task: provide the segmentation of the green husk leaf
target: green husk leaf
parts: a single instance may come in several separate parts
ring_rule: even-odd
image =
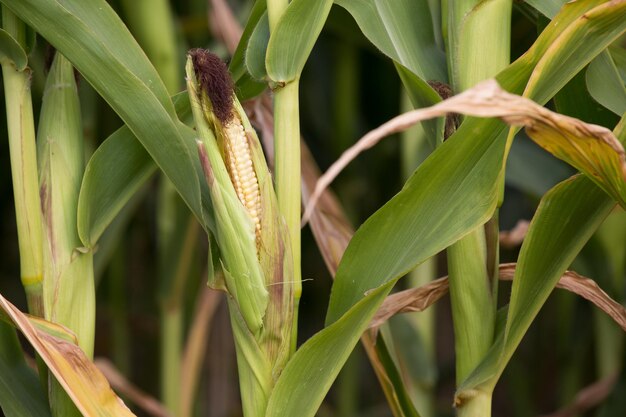
[[[80,186],[84,168],[83,138],[78,94],[72,65],[58,52],[54,59],[46,84],[38,133],[38,156],[40,179],[40,191],[44,224],[44,253],[45,267],[43,291],[46,319],[62,324],[72,330],[78,337],[79,345],[88,356],[93,355],[95,327],[95,291],[93,272],[93,254],[89,251],[82,253],[77,250],[81,245],[77,230],[77,208]]]
[[[256,335],[261,329],[268,302],[268,293],[265,287],[265,279],[258,260],[256,247],[255,226],[243,205],[238,198],[228,173],[219,147],[211,128],[218,128],[216,115],[207,112],[212,111],[211,103],[206,93],[200,89],[191,58],[189,56],[186,67],[187,88],[198,135],[201,139],[198,143],[198,151],[212,199],[215,218],[215,235],[221,254],[226,284],[229,292],[235,300],[241,314],[252,333]],[[223,134],[220,130],[216,134]],[[214,124],[210,128],[209,123]]]

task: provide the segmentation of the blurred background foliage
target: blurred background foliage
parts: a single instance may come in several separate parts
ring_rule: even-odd
[[[152,396],[159,397],[160,304],[165,297],[157,285],[159,272],[157,229],[158,182],[155,176],[105,235],[96,254],[97,306],[96,357],[107,357],[133,383]],[[548,414],[573,402],[577,393],[594,382],[618,375],[626,352],[619,328],[583,299],[559,289],[550,298],[514,356],[495,392],[493,415],[517,417]],[[300,82],[302,134],[320,167],[324,169],[361,135],[401,112],[404,107],[402,87],[393,64],[364,37],[354,20],[344,9],[334,6],[324,29],[308,61]],[[431,341],[416,339],[409,315],[395,317],[385,331],[393,333],[394,346],[387,347],[409,379],[428,388],[433,400],[432,416],[452,416],[450,404],[454,391],[454,343],[449,301],[447,297],[433,307],[437,325]],[[333,187],[353,225],[359,225],[403,187],[402,144],[398,137],[387,140],[357,159],[337,180]],[[500,228],[509,231],[521,220],[530,220],[541,196],[554,185],[573,174],[573,169],[540,149],[521,133],[514,143],[507,166],[505,198],[500,214]],[[220,303],[211,325],[196,403],[197,415],[221,417],[241,415],[234,348],[225,303]],[[572,268],[582,274],[594,278],[613,299],[625,302],[626,215],[617,208],[579,256]],[[387,416],[392,415],[373,372],[359,344],[337,381],[319,416]],[[0,292],[24,311],[27,305],[19,278],[19,260],[7,139],[0,140],[0,254]],[[332,281],[308,228],[303,229],[303,294],[299,324],[299,340],[304,341],[323,327]],[[176,18],[181,70],[189,47],[205,47],[229,61],[228,51],[212,25],[210,0],[177,0],[171,2]],[[85,81],[79,84],[87,154],[123,123]],[[198,232],[184,291],[185,335],[189,332],[200,289],[205,285],[207,242]],[[523,2],[517,2],[512,21],[511,62],[528,49],[546,21]],[[601,387],[601,405],[584,414],[559,414],[566,415],[626,416],[626,398],[615,393],[626,391],[624,375],[616,386]],[[40,38],[30,58],[35,121],[38,117],[45,79],[46,43]],[[243,26],[253,3],[249,0],[229,0],[229,5]],[[519,247],[503,248],[501,262],[515,262]],[[126,22],[130,19],[121,1],[109,1]],[[446,275],[444,254],[436,259],[436,276]],[[619,118],[607,112],[602,124],[612,129]],[[510,283],[504,283],[500,295],[509,294]],[[6,137],[6,120],[1,118],[2,135]],[[570,83],[581,82],[585,70]],[[4,101],[0,101],[0,113],[4,113]],[[429,360],[433,348],[436,363]],[[181,91],[185,80],[179,79]]]

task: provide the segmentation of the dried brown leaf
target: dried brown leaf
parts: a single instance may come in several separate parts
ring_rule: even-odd
[[[600,288],[594,280],[580,275],[572,271],[566,271],[555,287],[567,290],[591,302],[608,315],[626,332],[626,308],[622,305],[614,300]],[[513,280],[516,263],[500,264],[500,279],[505,280]]]
[[[209,9],[209,26],[215,37],[223,41],[231,55],[235,52],[243,31],[241,26],[234,15],[230,7],[225,0],[211,0],[211,6]]]
[[[198,295],[197,308],[189,332],[183,356],[181,374],[181,417],[187,417],[192,415],[195,396],[203,361],[206,353],[206,347],[209,337],[213,317],[222,299],[221,292],[212,289],[203,285],[203,288]]]
[[[429,307],[441,298],[448,290],[448,277],[443,277],[423,286],[398,292],[387,297],[371,321],[369,328],[376,329],[394,315],[405,312],[422,311]],[[566,271],[557,284],[557,288],[565,289],[591,302],[615,321],[622,329],[626,332],[626,308],[609,297],[592,279],[584,277],[572,271]],[[499,275],[501,280],[512,281],[516,267],[515,263],[500,264]]]
[[[378,328],[393,316],[400,313],[413,312],[419,312],[423,311],[436,302],[448,292],[449,286],[447,277],[443,277],[417,288],[413,288],[392,294],[387,297],[375,315],[370,323],[370,328]]]
[[[501,231],[499,234],[499,240],[500,246],[509,249],[514,248],[520,245],[523,241],[527,233],[529,228],[530,222],[526,220],[521,220],[517,222],[514,228],[508,231]]]
[[[581,170],[618,201],[622,202],[626,201],[626,168],[625,153],[623,147],[610,130],[600,126],[588,124],[576,119],[555,113],[526,98],[511,94],[501,89],[494,79],[479,83],[473,88],[430,107],[414,110],[398,116],[366,134],[354,145],[345,151],[341,156],[320,178],[306,207],[303,218],[303,224],[307,223],[314,207],[322,193],[345,167],[362,152],[372,147],[385,137],[405,130],[423,120],[444,116],[448,113],[458,113],[478,117],[496,117],[513,126],[525,126],[530,137],[547,150]]]

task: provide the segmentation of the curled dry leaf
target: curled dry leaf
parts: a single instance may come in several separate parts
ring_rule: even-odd
[[[75,343],[75,336],[68,330],[60,326],[41,319],[32,318],[23,313],[7,300],[0,295],[0,307],[7,315],[11,321],[20,331],[34,348],[61,385],[84,416],[89,417],[125,417],[134,415],[125,405],[121,399],[113,392],[106,378]]]
[[[442,277],[422,286],[402,291],[389,295],[385,300],[370,323],[370,329],[379,327],[393,316],[399,313],[412,312],[419,312],[423,311],[432,305],[445,295],[449,289],[448,277]]]
[[[600,126],[585,123],[577,119],[555,113],[526,98],[511,94],[501,89],[494,79],[479,83],[473,88],[430,107],[414,110],[398,116],[366,134],[354,145],[345,151],[319,180],[304,213],[303,225],[309,220],[312,210],[321,194],[345,167],[362,152],[372,147],[385,137],[405,130],[419,122],[451,113],[458,113],[478,117],[496,117],[513,126],[524,126],[529,136],[540,146],[577,168],[588,176],[622,205],[626,205],[626,170],[625,153],[621,144],[610,130]]]
[[[230,7],[225,0],[211,0],[211,6],[209,12],[209,26],[212,30],[214,36],[222,40],[226,46],[230,54],[234,54],[242,34],[242,28],[234,15]]]
[[[501,246],[508,249],[516,247],[520,245],[523,241],[527,233],[529,228],[530,222],[526,220],[519,220],[514,228],[508,231],[501,231],[499,234],[499,242]]]
[[[429,307],[441,298],[448,290],[448,277],[443,277],[423,286],[398,292],[387,297],[371,321],[369,328],[375,330],[394,315],[406,312],[422,311]],[[626,332],[626,308],[609,297],[592,279],[584,277],[572,271],[566,271],[557,284],[557,288],[564,289],[576,294],[591,302],[608,315]],[[515,263],[500,264],[499,271],[500,280],[512,281],[516,267]]]
[[[566,271],[555,287],[567,290],[578,295],[591,302],[608,315],[626,332],[626,310],[623,305],[615,301],[599,287],[595,281],[580,275],[572,271]],[[500,264],[500,279],[504,280],[513,281],[516,263]]]

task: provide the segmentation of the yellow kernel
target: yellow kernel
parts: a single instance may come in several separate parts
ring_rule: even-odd
[[[260,190],[254,169],[249,145],[245,131],[240,121],[235,117],[225,126],[224,151],[230,177],[240,202],[244,205],[248,214],[254,223],[258,242],[260,238],[260,219],[259,215],[261,207],[260,194]]]

